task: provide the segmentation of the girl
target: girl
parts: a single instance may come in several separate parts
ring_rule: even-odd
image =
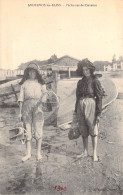
[[[32,124],[34,128],[35,137],[37,141],[37,160],[43,159],[42,158],[42,156],[40,152],[41,150],[41,144],[42,140],[43,130],[44,119],[42,110],[41,105],[41,99],[42,95],[46,90],[43,80],[40,74],[39,68],[38,68],[37,64],[33,63],[32,63],[28,65],[24,72],[24,75],[20,83],[21,86],[19,100],[20,109],[20,113],[19,117],[21,120],[21,117],[26,128],[27,134],[26,132],[27,141],[26,139],[27,149],[27,155],[21,159],[23,160],[21,161],[25,161],[31,158],[31,148],[32,130]]]
[[[78,81],[76,92],[76,96],[75,113],[77,114],[79,129],[82,136],[84,148],[84,152],[80,155],[77,157],[83,157],[88,156],[88,137],[90,134],[92,139],[93,153],[93,159],[94,161],[98,161],[97,152],[97,142],[98,128],[99,120],[102,109],[102,98],[104,95],[104,91],[99,81],[94,74],[95,68],[91,62],[87,59],[85,59],[78,63],[78,67],[77,72],[79,76],[82,76],[82,79]]]

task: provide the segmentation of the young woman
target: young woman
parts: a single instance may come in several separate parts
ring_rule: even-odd
[[[75,113],[77,114],[79,129],[82,136],[84,148],[84,152],[80,155],[77,157],[83,157],[88,156],[88,137],[90,134],[92,139],[93,153],[93,159],[94,161],[98,161],[97,152],[97,142],[98,128],[99,120],[102,109],[102,98],[104,95],[104,91],[99,81],[94,74],[95,68],[91,62],[87,59],[83,60],[78,64],[78,67],[77,72],[79,76],[82,76],[82,79],[78,81],[76,92],[76,96]]]
[[[35,137],[37,141],[37,160],[38,160],[42,159],[41,150],[41,144],[42,140],[43,130],[44,119],[41,104],[41,98],[44,92],[46,92],[46,88],[44,84],[43,80],[40,74],[39,68],[38,68],[37,64],[33,63],[32,63],[28,65],[24,72],[24,75],[21,82],[20,83],[21,86],[19,99],[20,111],[19,117],[21,120],[21,117],[26,128],[27,133],[26,134],[27,140],[26,145],[27,143],[27,155],[21,159],[24,161],[28,160],[31,156],[31,148],[32,130],[32,124],[34,128]]]

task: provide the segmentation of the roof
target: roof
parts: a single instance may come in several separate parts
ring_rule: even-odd
[[[65,57],[73,59],[77,61],[81,61],[77,59],[67,55],[66,55],[62,56],[62,57],[57,59],[55,62],[56,63],[64,58],[67,58]]]

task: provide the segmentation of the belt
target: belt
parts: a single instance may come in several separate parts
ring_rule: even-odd
[[[39,98],[27,98],[29,99],[25,99],[24,102],[30,100],[37,100],[37,101],[41,99]]]
[[[80,97],[82,98],[95,98],[95,96],[88,94],[89,95],[84,95]]]

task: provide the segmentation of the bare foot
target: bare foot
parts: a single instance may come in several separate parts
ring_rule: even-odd
[[[40,154],[37,155],[37,160],[40,161],[38,160],[42,160],[42,155]]]
[[[81,153],[83,154],[77,155],[77,158],[83,158],[88,156],[88,153],[86,152]]]
[[[93,156],[93,160],[94,162],[98,162],[99,160],[100,159],[96,156]]]
[[[26,156],[22,158],[22,160],[23,162],[31,158],[31,155],[26,155]]]

